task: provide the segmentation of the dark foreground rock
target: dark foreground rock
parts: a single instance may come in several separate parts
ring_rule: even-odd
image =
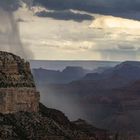
[[[117,132],[111,132],[100,129],[98,129],[89,124],[85,121],[80,119],[76,121],[72,122],[70,122],[66,116],[61,112],[57,110],[48,108],[41,104],[40,105],[40,109],[39,113],[21,112],[20,112],[13,114],[0,114],[0,140],[140,140],[140,136],[135,133],[131,132],[125,133]]]
[[[92,133],[88,132],[87,129],[81,128],[75,123],[74,122],[70,122],[66,116],[61,112],[54,109],[50,109],[40,104],[40,112],[38,113],[20,112],[13,114],[0,114],[0,140],[105,140],[109,140],[108,139],[106,131],[101,130],[94,128]],[[99,136],[100,133],[102,135],[102,139]]]

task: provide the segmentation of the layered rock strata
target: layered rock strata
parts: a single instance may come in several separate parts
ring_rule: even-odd
[[[29,63],[22,59],[20,57],[10,53],[4,52],[1,51],[0,54],[0,113],[4,113],[5,114],[9,113],[13,113],[21,111],[30,112],[36,112],[38,111],[39,101],[39,92],[37,92],[31,72]]]

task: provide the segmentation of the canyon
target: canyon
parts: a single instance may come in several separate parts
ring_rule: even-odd
[[[79,121],[72,122],[66,117],[64,113],[55,109],[48,108],[41,103],[40,102],[40,95],[36,88],[33,76],[30,69],[30,64],[23,59],[11,53],[5,52],[0,51],[0,140],[98,140],[109,140],[109,134],[104,130],[98,129],[89,125],[87,122],[80,121],[80,125],[82,123],[82,130],[79,125]],[[89,128],[87,126],[91,126],[89,127]]]

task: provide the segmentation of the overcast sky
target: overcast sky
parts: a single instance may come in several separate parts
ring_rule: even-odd
[[[15,14],[15,18],[19,25],[21,40],[25,48],[31,50],[32,56],[28,55],[31,59],[64,60],[123,60],[139,60],[140,58],[140,0],[34,0],[34,2],[31,0],[29,5],[33,2],[33,7],[29,9],[23,6],[14,12]],[[0,32],[2,32],[3,28],[0,28]]]

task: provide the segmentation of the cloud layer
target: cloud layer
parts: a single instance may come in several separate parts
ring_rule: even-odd
[[[140,38],[140,27],[139,21],[132,20],[113,16],[107,16],[99,14],[94,14],[81,11],[68,9],[68,8],[64,10],[60,9],[55,10],[44,8],[45,11],[49,14],[44,18],[33,15],[32,12],[25,8],[20,8],[16,13],[16,18],[19,22],[20,26],[19,25],[23,44],[31,49],[34,55],[34,59],[68,60],[94,60],[139,60],[140,56],[140,48],[139,44]],[[83,16],[80,23],[79,21],[79,17],[77,17],[77,13],[81,15],[91,15],[95,20],[85,20]],[[96,7],[103,4],[103,7],[112,7],[112,3],[106,5],[105,1],[101,1],[100,5],[97,0],[95,3]],[[4,32],[4,29],[2,27],[1,32]],[[75,13],[71,17],[71,13]],[[65,17],[68,13],[69,17]],[[88,26],[92,25],[91,28]],[[36,11],[38,8],[36,6]],[[41,11],[43,9],[41,6]],[[48,0],[45,1],[48,2]],[[93,0],[90,1],[93,2]]]
[[[136,12],[140,12],[140,1],[138,0],[118,0],[34,0],[34,4],[40,4],[44,6],[49,9],[58,10],[62,10],[73,9],[77,10],[90,12],[93,13],[106,14],[115,16],[119,16],[122,17],[135,19],[140,20],[139,14],[135,14]],[[131,17],[130,15],[131,13]]]

